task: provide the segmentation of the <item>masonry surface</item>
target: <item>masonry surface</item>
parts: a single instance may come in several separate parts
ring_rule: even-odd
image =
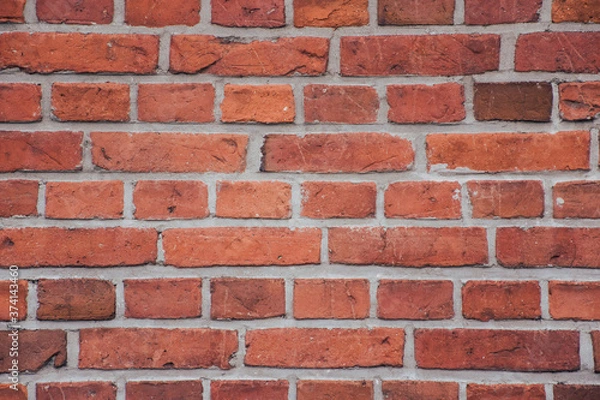
[[[600,2],[596,0],[78,0],[1,0],[0,11],[0,321],[10,322],[9,305],[18,307],[20,375],[15,391],[9,385],[12,341],[5,326],[0,333],[0,399],[30,400],[65,399],[139,400],[143,399],[266,400],[585,400],[600,399],[600,170],[599,162],[600,64]],[[19,279],[9,280],[16,265]]]

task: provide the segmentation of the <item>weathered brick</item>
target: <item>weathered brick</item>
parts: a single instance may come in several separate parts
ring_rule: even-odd
[[[214,24],[231,27],[252,27],[275,28],[285,26],[285,7],[284,0],[242,0],[238,1],[222,0],[211,0],[212,22]]]
[[[319,263],[320,253],[321,231],[316,228],[301,228],[293,230],[286,228],[242,228],[234,227],[226,228],[210,227],[212,228],[170,229],[163,232],[163,245],[165,253],[165,260],[167,264],[183,267],[194,267],[228,265],[237,265],[241,266],[315,264]]]
[[[544,385],[538,384],[525,385],[517,384],[495,384],[491,385],[475,384],[467,384],[467,400],[546,400],[546,395]]]
[[[377,292],[377,301],[378,305],[377,314],[378,318],[387,319],[428,320],[435,320],[448,319],[454,317],[453,302],[453,285],[451,281],[429,281],[407,280],[380,280]]]
[[[442,76],[467,75],[476,74],[498,70],[500,41],[498,35],[478,35],[457,34],[453,35],[425,35],[417,36],[413,35],[395,36],[346,36],[341,38],[341,73],[345,76],[376,76],[399,75]]]
[[[288,395],[289,383],[284,380],[273,381],[259,380],[250,380],[228,381],[215,380],[211,382],[211,400],[228,400],[232,399],[259,400],[267,399],[272,400],[288,400]]]
[[[554,400],[592,400],[600,398],[600,385],[559,384],[555,384],[553,390]]]
[[[427,154],[429,170],[437,169],[453,170],[460,169],[471,172],[521,172],[589,170],[589,158],[590,136],[589,132],[583,131],[572,131],[552,134],[544,133],[489,133],[467,134],[433,134],[427,136]]]
[[[373,87],[365,86],[349,85],[345,86],[337,85],[312,84],[304,87],[304,99],[305,121],[308,123],[329,123],[362,124],[372,123],[376,122],[379,105],[378,95],[376,91]]]
[[[126,400],[147,400],[151,399],[172,400],[193,400],[202,398],[203,388],[202,381],[198,380],[182,380],[178,381],[128,381],[126,384]]]
[[[552,21],[556,23],[569,22],[596,23],[600,23],[600,3],[596,0],[553,0],[552,5]]]
[[[553,319],[564,320],[564,319],[579,320],[600,320],[600,282],[578,282],[556,281],[549,281],[549,300],[550,314]]]
[[[396,218],[419,219],[461,219],[461,197],[460,192],[461,188],[459,182],[411,181],[391,183],[386,190],[384,200],[386,217]]]
[[[0,6],[0,23],[25,23],[24,14],[24,9],[26,0],[5,0]]]
[[[600,268],[600,253],[596,250],[600,239],[600,228],[585,228],[537,227],[526,229],[514,227],[506,227],[498,228],[496,241],[497,257],[500,264],[507,267],[535,267],[550,266],[567,267]]]
[[[426,400],[430,399],[443,400],[458,400],[459,392],[459,388],[458,383],[452,382],[413,381],[384,381],[382,385],[384,400]]]
[[[551,84],[544,82],[517,82],[515,83],[476,83],[474,89],[474,111],[476,119],[482,121],[496,120],[517,121],[532,121],[543,122],[550,121],[552,110],[553,97]]]
[[[430,266],[441,267],[474,265],[488,263],[486,229],[476,227],[472,228],[423,228],[419,227],[409,228],[402,227],[394,228],[371,228],[363,227],[357,228],[337,227],[329,229],[329,247],[330,261],[334,263],[351,264],[366,264],[387,265],[411,267],[421,267]]]
[[[257,366],[287,368],[343,368],[384,366],[399,367],[403,366],[404,336],[404,330],[395,328],[351,329],[289,328],[251,330],[246,333],[246,349],[245,364],[249,366]]]
[[[38,299],[37,320],[106,320],[113,319],[115,315],[115,307],[116,297],[115,286],[111,281],[96,279],[42,279],[38,282],[37,295]]]
[[[14,318],[18,321],[26,320],[27,315],[27,310],[28,282],[25,280],[18,280],[17,282],[5,280],[7,281],[0,281],[0,305],[4,306],[0,310],[0,321],[10,321]],[[16,294],[16,305],[14,301]],[[9,307],[13,305],[16,309]],[[0,400],[3,398],[0,395]]]
[[[542,217],[544,213],[544,189],[541,181],[506,181],[469,181],[467,184],[468,191],[474,218],[531,218]]]
[[[124,186],[122,181],[89,181],[85,182],[48,182],[46,185],[46,203],[45,214],[47,218],[64,219],[118,219],[122,217],[124,204]]]
[[[75,2],[68,0],[36,0],[36,11],[38,19],[45,22],[59,24],[63,23],[70,24],[82,24],[86,25],[105,24],[110,24],[113,20],[114,7],[113,0],[79,0]]]
[[[9,266],[14,264],[23,267],[64,266],[79,266],[100,267],[126,265],[137,265],[154,262],[157,254],[157,232],[153,229],[115,228],[106,228],[86,229],[80,228],[72,229],[53,227],[46,228],[6,228],[0,230],[0,266]]]
[[[600,112],[600,82],[587,82],[583,83],[565,83],[559,85],[559,97],[560,99],[559,106],[562,119],[572,121],[587,120],[594,119]]]
[[[592,330],[591,335],[593,346],[594,365],[595,365],[594,371],[597,373],[600,372],[600,331],[593,331]]]
[[[418,367],[426,369],[463,370],[488,370],[542,372],[575,371],[580,369],[579,346],[579,331],[555,330],[533,331],[527,330],[456,329],[452,330],[438,329],[416,329],[415,334],[415,356]]]
[[[414,160],[414,151],[410,141],[384,133],[348,133],[344,134],[309,134],[303,137],[292,135],[267,135],[263,148],[262,170],[268,172],[308,172],[325,173],[356,172],[361,173],[403,171],[410,168]]]
[[[156,122],[199,123],[205,123],[214,121],[214,112],[215,90],[212,84],[204,83],[188,83],[186,84],[140,84],[138,88],[138,119],[141,121]]]
[[[587,218],[596,219],[600,218],[600,181],[573,181],[569,182],[558,182],[553,188],[554,218]]]
[[[283,219],[291,217],[291,185],[285,182],[269,181],[217,181],[217,190],[216,216],[228,218],[258,218]]]
[[[92,160],[98,167],[109,170],[133,172],[219,172],[230,173],[243,171],[245,167],[246,148],[248,139],[247,135],[209,134],[162,133],[92,132]]]
[[[170,65],[171,72],[194,73],[200,72],[226,76],[279,76],[300,75],[315,76],[322,75],[326,70],[328,60],[329,40],[324,38],[310,37],[283,37],[273,41],[255,41],[247,43],[235,42],[225,38],[219,38],[212,36],[176,35],[171,38]]]
[[[301,215],[311,218],[361,218],[374,217],[376,206],[377,188],[375,183],[367,182],[356,183],[346,182],[304,182],[301,187],[302,195],[302,208]]]
[[[462,288],[462,299],[463,317],[470,319],[474,319],[482,321],[516,319],[541,319],[541,291],[538,281],[467,281]]]
[[[299,319],[362,319],[369,317],[370,305],[369,280],[349,279],[295,279],[294,284],[294,298],[293,302],[294,318]]]
[[[518,23],[537,22],[539,19],[539,14],[542,4],[542,0],[501,0],[492,2],[484,0],[465,0],[465,23],[469,25],[482,25],[505,24]]]
[[[13,384],[6,383],[4,384],[0,384],[0,400],[27,400],[28,396],[27,387],[21,384],[16,384],[16,391],[14,388]],[[2,21],[0,18],[0,22]]]
[[[61,121],[108,121],[119,122],[128,121],[130,108],[129,86],[125,84],[108,83],[100,84],[72,83],[54,83],[52,86],[52,110],[55,117]]]
[[[164,181],[138,181],[135,186],[133,193],[133,200],[135,207],[135,211],[134,215],[136,219],[159,220],[182,219],[192,219],[203,218],[209,215],[208,204],[208,190],[206,184],[196,181]]]
[[[23,180],[8,180],[4,181],[0,181],[0,217],[25,216],[32,216],[37,215],[37,203],[39,183],[37,181]]]
[[[347,399],[360,400],[373,400],[374,390],[372,381],[332,381],[302,380],[297,382],[297,400],[343,400]]]
[[[358,26],[367,25],[369,21],[368,0],[333,0],[329,1],[309,0],[293,0],[294,14],[294,25],[297,27],[329,27],[336,28],[346,26]]]
[[[600,48],[596,45],[600,40],[600,32],[535,32],[521,35],[517,38],[515,57],[515,70],[519,72],[536,71],[578,73],[600,73]]]
[[[130,25],[139,26],[160,27],[172,25],[183,25],[192,26],[200,23],[200,0],[125,0],[125,22]]]
[[[92,328],[80,330],[79,339],[79,369],[88,369],[115,370],[122,369],[192,369],[216,367],[220,369],[230,369],[229,359],[238,351],[237,331],[231,330],[205,329],[120,328]]]
[[[201,294],[202,280],[191,278],[168,279],[146,279],[124,280],[125,316],[129,318],[179,319],[184,318],[195,318],[201,316],[201,308],[202,298]]]
[[[227,278],[211,279],[211,319],[220,319],[245,320],[285,316],[285,285],[283,279],[249,279]]]
[[[154,73],[158,62],[158,50],[159,40],[158,36],[128,34],[95,34],[43,32],[38,33],[18,32],[7,32],[0,35],[0,70],[11,68],[18,68],[29,73],[49,73],[63,71],[72,71],[78,73],[124,73],[147,74]]]
[[[54,368],[62,367],[66,364],[67,358],[67,339],[66,332],[61,330],[19,330],[18,334],[19,360],[18,365],[19,371],[23,371],[36,372],[50,363]],[[4,349],[10,349],[13,341],[12,330],[0,331],[0,346]],[[12,364],[12,359],[5,350],[4,354],[0,359],[0,369],[3,371],[8,371]],[[35,351],[27,351],[23,349],[35,349]]]
[[[452,25],[454,18],[455,0],[428,0],[416,2],[409,0],[378,0],[378,21],[379,25]]]
[[[227,84],[224,88],[224,99],[221,105],[221,120],[224,122],[235,122],[239,123],[248,122],[255,122],[269,124],[294,122],[295,114],[295,106],[294,97],[291,85],[237,85]]]
[[[41,107],[41,85],[37,84],[17,83],[4,83],[0,85],[0,122],[31,122],[42,120]]]
[[[0,154],[0,172],[29,171],[72,171],[81,169],[82,157],[82,146],[83,133],[63,131],[55,132],[34,132],[0,131],[0,146],[3,150]]]
[[[53,400],[58,398],[67,399],[85,399],[116,400],[117,386],[111,382],[92,381],[88,382],[64,382],[38,383],[36,386],[36,400]]]
[[[444,123],[457,122],[463,120],[466,115],[464,105],[465,99],[463,86],[456,83],[444,83],[446,84],[426,85],[395,85],[387,86],[387,98],[390,108],[388,114],[388,120],[397,123]]]

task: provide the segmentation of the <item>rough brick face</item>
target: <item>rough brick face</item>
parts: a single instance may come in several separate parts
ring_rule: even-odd
[[[1,5],[0,6],[0,23],[12,22],[15,23],[25,23],[24,14],[24,9],[26,0],[8,0]]]
[[[239,123],[250,122],[254,122],[270,124],[279,123],[289,123],[294,121],[295,115],[295,106],[293,93],[291,85],[265,85],[261,86],[251,85],[226,85],[224,89],[225,98],[221,104],[221,120],[224,122],[235,122]]]
[[[224,0],[211,0],[212,20],[210,21],[214,24],[231,27],[254,27],[275,28],[285,26],[285,9],[284,0],[242,0],[238,1]]]
[[[133,193],[133,202],[135,207],[135,211],[134,215],[136,219],[156,220],[187,219],[203,218],[208,216],[208,192],[207,187],[203,182],[191,181],[140,181],[136,183]]]
[[[491,385],[471,384],[467,384],[467,400],[542,400],[546,399],[545,389],[543,385],[520,385],[498,384]]]
[[[36,2],[36,11],[38,19],[45,22],[58,24],[62,23],[71,24],[110,24],[113,20],[114,7],[113,0],[81,0],[74,2],[67,0],[40,0]]]
[[[486,0],[465,0],[465,23],[471,25],[482,25],[505,24],[516,23],[537,22],[539,19],[539,14],[542,4],[542,0],[500,0],[491,2]]]
[[[375,214],[377,190],[376,185],[372,183],[321,182],[304,182],[301,189],[303,194],[301,215],[311,218],[319,219],[328,218],[364,218],[371,217]]]
[[[27,400],[28,396],[27,387],[23,385],[19,384],[16,385],[16,390],[12,384],[0,384],[0,399],[5,400]]]
[[[409,0],[378,0],[378,21],[379,25],[447,25],[453,23],[454,17],[455,0],[429,0],[416,2]]]
[[[297,385],[297,400],[341,400],[351,398],[357,400],[373,400],[373,383],[369,381],[325,381],[308,380],[304,381],[299,381]]]
[[[453,284],[449,281],[381,280],[377,292],[377,296],[378,308],[377,313],[379,318],[386,319],[431,320],[435,320],[448,319],[454,317],[453,302]]]
[[[544,190],[541,181],[469,181],[467,185],[470,200],[472,207],[473,218],[531,218],[542,217],[544,212]]]
[[[0,281],[0,304],[7,306],[0,310],[0,321],[10,321],[15,316],[17,321],[25,320],[27,316],[27,310],[28,282],[24,280],[17,280],[16,282],[12,281]],[[16,310],[9,307],[16,303]],[[15,291],[16,293],[16,302],[10,300],[15,298]]]
[[[217,184],[217,195],[216,214],[218,217],[231,218],[255,218],[283,219],[291,217],[291,187],[288,183],[273,181],[219,181]]]
[[[557,23],[566,22],[599,23],[600,23],[600,8],[597,0],[553,0],[552,5],[552,21]]]
[[[594,366],[595,364],[594,371],[596,372],[600,372],[600,331],[592,331],[591,334],[593,344],[594,358]]]
[[[47,365],[52,369],[61,367],[65,365],[67,360],[67,336],[65,331],[59,330],[20,330],[18,336],[19,358],[18,367],[20,371],[26,371],[35,372]],[[11,349],[12,343],[12,338],[8,335],[13,332],[9,330],[0,331],[0,345],[5,349]],[[4,371],[8,371],[12,363],[11,358],[5,355],[0,361],[0,368]],[[28,348],[36,351],[21,351]]]
[[[345,26],[360,26],[365,25],[369,22],[368,4],[368,0],[334,0],[325,2],[317,0],[294,0],[293,4],[294,8],[294,25],[297,27],[331,27],[335,28]]]
[[[565,83],[559,85],[559,95],[560,99],[559,106],[561,115],[564,120],[574,121],[583,120],[587,120],[595,118],[600,112],[600,82],[588,82],[584,83]]]
[[[289,385],[287,381],[271,381],[258,380],[254,381],[213,381],[211,384],[211,399],[216,400],[227,400],[237,398],[249,400],[262,400],[260,399],[284,400],[288,400],[288,389]]]
[[[551,117],[553,95],[551,84],[547,83],[537,83],[522,82],[518,83],[475,83],[474,106],[475,118],[482,121],[493,120],[522,121],[536,121],[540,122],[549,121]]]
[[[600,385],[584,385],[558,384],[554,386],[554,390],[553,392],[555,400],[590,400],[596,398],[600,395]]]
[[[161,27],[171,25],[184,25],[193,26],[200,22],[199,10],[200,11],[200,0],[125,0],[125,22],[130,25],[138,26]]]
[[[595,219],[600,218],[600,181],[575,181],[573,182],[559,182],[553,188],[554,218],[588,218]]]
[[[221,278],[211,280],[210,286],[211,294],[211,318],[219,320],[227,319],[240,320],[246,320],[267,318],[285,316],[285,294],[284,281],[280,279],[251,279]]]
[[[365,280],[320,280],[296,279],[294,282],[294,318],[299,319],[358,319],[367,318],[369,314],[370,301],[369,296],[369,282]]]
[[[104,400],[116,400],[117,386],[110,382],[71,382],[69,383],[38,383],[36,386],[36,400],[52,400],[56,398],[98,398]]]
[[[398,123],[444,123],[457,122],[463,120],[466,115],[464,107],[464,90],[463,85],[452,83],[427,86],[429,85],[393,85],[387,87],[387,97],[390,108],[388,114],[388,121]]]
[[[214,110],[215,92],[214,88],[211,84],[195,83],[188,84],[141,84],[138,88],[138,119],[141,121],[156,122],[201,123],[214,122],[213,108]]]
[[[304,99],[305,121],[309,123],[332,123],[361,124],[372,123],[376,121],[379,107],[379,101],[377,93],[374,88],[366,86],[342,86],[320,85],[307,85],[304,89]]]
[[[0,217],[25,216],[37,215],[37,204],[39,183],[37,181],[23,180],[9,180],[5,181],[0,181]]]
[[[122,181],[91,181],[87,182],[48,182],[46,185],[46,207],[45,211],[48,218],[61,219],[117,219],[122,217],[124,199],[124,190]]]
[[[461,218],[460,185],[456,182],[398,182],[390,184],[385,193],[385,216],[392,218],[419,219],[457,219]]]
[[[124,84],[116,84],[112,83],[100,84],[77,84],[55,83],[52,87],[52,107],[54,116],[59,120],[64,121],[125,121],[129,120],[130,99],[129,96],[129,86]]]
[[[0,84],[0,122],[30,122],[42,120],[41,111],[41,86],[33,84],[19,83],[7,84]]]
[[[126,396],[127,400],[141,400],[152,399],[175,400],[189,400],[201,398],[203,391],[202,381],[186,380],[179,381],[162,381],[158,382],[152,381],[145,381],[127,382],[126,387]]]
[[[483,321],[513,319],[539,319],[541,315],[541,292],[539,284],[534,281],[469,281],[462,288],[462,299],[463,317],[470,319],[474,319]]]
[[[382,385],[383,391],[383,396],[385,400],[424,400],[428,399],[449,400],[458,400],[459,388],[457,383],[449,382],[414,381],[384,381]]]
[[[577,282],[551,281],[549,284],[549,295],[550,315],[555,319],[590,320],[600,320],[600,282]]]
[[[125,316],[129,318],[153,318],[158,319],[193,318],[201,316],[201,310],[202,298],[201,293],[202,279],[146,279],[124,280]]]

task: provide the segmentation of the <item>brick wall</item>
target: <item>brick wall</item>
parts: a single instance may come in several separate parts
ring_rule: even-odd
[[[471,400],[484,399],[583,400],[600,399],[600,181],[597,115],[600,111],[600,3],[596,0],[78,0],[4,0],[0,1],[0,217],[0,320],[10,320],[9,305],[18,304],[20,385],[10,389],[11,339],[6,329],[0,337],[0,399],[110,399]],[[20,267],[12,283],[9,266]]]

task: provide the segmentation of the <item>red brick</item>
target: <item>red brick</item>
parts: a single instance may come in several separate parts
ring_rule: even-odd
[[[347,133],[343,134],[311,134],[301,137],[294,135],[267,135],[263,148],[262,170],[268,172],[310,172],[321,173],[354,172],[358,173],[403,171],[411,167],[414,160],[414,151],[410,141],[384,133]]]
[[[589,157],[590,135],[587,131],[572,131],[552,134],[544,133],[488,133],[466,134],[438,134],[428,135],[426,140],[427,146],[428,170],[443,168],[445,170],[462,169],[477,172],[517,172],[589,170]]]
[[[37,201],[39,184],[37,181],[23,180],[9,180],[5,181],[0,181],[0,217],[25,216],[32,216],[37,215]]]
[[[281,219],[290,218],[291,214],[291,185],[285,182],[269,181],[217,181],[217,190],[216,216],[228,218],[258,218]]]
[[[416,329],[415,334],[415,356],[418,367],[426,369],[461,370],[487,370],[541,372],[574,371],[579,370],[580,366],[579,349],[579,332],[562,330],[546,330],[542,331],[518,330],[456,329],[452,330],[436,329]]]
[[[469,25],[484,25],[503,24],[518,23],[537,22],[539,19],[539,14],[542,3],[542,0],[501,0],[492,2],[484,0],[465,0],[465,23]]]
[[[171,40],[170,67],[171,72],[195,73],[199,72],[225,76],[283,76],[296,75],[317,76],[325,73],[328,60],[329,40],[325,38],[309,37],[283,37],[273,41],[253,41],[248,43],[234,42],[229,39],[203,35],[174,35]]]
[[[553,97],[551,84],[546,82],[516,82],[512,83],[475,83],[474,92],[474,111],[476,119],[482,121],[495,120],[548,122],[551,118]]]
[[[153,229],[115,228],[98,228],[94,229],[49,227],[47,228],[6,228],[0,230],[0,266],[9,266],[14,264],[23,267],[64,266],[82,266],[97,267],[127,265],[137,265],[154,262],[157,254],[157,232]]]
[[[67,353],[67,341],[66,332],[61,330],[19,330],[18,334],[19,356],[18,361],[19,371],[24,371],[35,372],[44,367],[51,369],[46,365],[50,364],[55,368],[63,367],[66,363]],[[0,346],[4,349],[10,349],[14,338],[10,336],[12,330],[0,331]],[[12,357],[8,357],[6,350],[0,360],[0,369],[3,371],[8,371],[12,364]],[[25,349],[36,349],[29,351]],[[15,398],[10,397],[11,400]]]
[[[560,99],[559,106],[562,119],[571,121],[586,120],[594,119],[600,112],[600,82],[587,82],[583,83],[565,83],[559,85],[559,97]]]
[[[41,85],[37,84],[15,83],[5,83],[0,85],[0,122],[31,122],[42,120],[41,107]]]
[[[252,27],[275,28],[285,26],[285,9],[284,0],[242,0],[238,1],[222,0],[211,0],[212,19],[211,23],[219,25],[231,27]]]
[[[297,400],[344,400],[348,399],[359,400],[373,400],[373,383],[369,381],[329,381],[303,380],[297,382]]]
[[[41,383],[36,384],[36,400],[52,400],[60,398],[65,399],[88,399],[109,400],[115,400],[116,396],[117,388],[114,383],[110,382],[91,381],[89,382]]]
[[[396,218],[419,219],[461,219],[461,188],[458,182],[411,181],[391,183],[385,191],[385,213],[386,217]]]
[[[159,40],[158,36],[127,34],[93,34],[44,32],[40,33],[16,32],[0,33],[0,70],[10,68],[18,68],[29,73],[49,73],[63,71],[72,71],[78,73],[124,73],[147,74],[154,73],[158,62],[158,50]]]
[[[235,122],[239,123],[248,122],[255,122],[268,124],[283,123],[290,123],[294,122],[295,114],[295,107],[294,98],[291,85],[238,85],[226,84],[224,88],[224,99],[221,105],[221,120],[224,122]]]
[[[319,264],[320,259],[320,253],[321,231],[316,228],[300,228],[296,229],[263,227],[251,228],[226,227],[220,228],[170,229],[163,232],[163,245],[165,253],[165,260],[167,264],[182,267],[195,267],[229,265],[235,266],[286,265]]]
[[[309,123],[330,123],[361,124],[372,123],[376,122],[379,108],[379,101],[377,92],[373,87],[367,86],[359,86],[355,85],[349,86],[315,84],[304,86],[304,100],[305,120]]]
[[[459,392],[459,388],[458,383],[452,382],[411,381],[384,381],[382,386],[383,392],[383,398],[386,400],[427,400],[431,399],[442,400],[458,400]]]
[[[139,121],[158,122],[199,123],[214,122],[214,117],[213,113],[214,109],[215,91],[212,84],[196,83],[190,83],[188,84],[140,84],[138,88],[138,117]]]
[[[600,320],[600,282],[580,282],[550,281],[549,286],[549,300],[550,314],[553,319],[564,320],[566,319],[590,321],[595,320]]]
[[[48,182],[46,185],[46,204],[45,213],[47,218],[66,219],[118,219],[122,217],[124,202],[124,189],[122,181],[90,181],[86,182]]]
[[[569,267],[600,268],[600,254],[597,249],[600,238],[600,228],[569,228],[537,227],[526,229],[507,227],[505,228],[498,228],[496,241],[497,257],[500,264],[507,267],[537,267],[548,266]]]
[[[240,172],[245,169],[246,148],[248,140],[247,135],[211,134],[155,133],[96,132],[92,132],[92,159],[95,165],[106,170],[134,172],[221,172],[225,173]]]
[[[378,0],[378,21],[379,25],[452,25],[454,17],[455,0],[428,0],[416,2],[412,0]]]
[[[125,5],[125,22],[130,25],[138,26],[161,27],[172,25],[183,25],[192,26],[200,23],[200,0],[126,0]]]
[[[496,384],[492,385],[474,384],[467,384],[467,400],[546,400],[546,395],[544,386],[540,384],[524,385],[518,384]]]
[[[191,278],[187,279],[182,278],[178,279],[146,279],[124,280],[125,316],[131,318],[179,319],[200,317],[202,298],[201,294],[202,280]]]
[[[211,318],[219,320],[225,319],[242,320],[258,319],[285,316],[285,288],[283,279],[249,279],[227,278],[217,278],[211,280]]]
[[[37,320],[44,320],[108,320],[115,318],[115,307],[116,295],[114,284],[110,281],[95,279],[60,279],[54,280],[42,279],[38,282],[37,295],[38,299]]]
[[[280,329],[271,329],[251,330],[246,333],[246,348],[245,365],[250,366],[257,366],[287,368],[342,368],[383,366],[402,367],[402,362],[404,346],[404,329],[388,328],[358,329],[282,328]]]
[[[209,213],[208,206],[208,190],[205,183],[197,181],[138,181],[135,186],[133,193],[133,200],[135,207],[135,219],[159,220],[180,219],[194,219],[207,217]]]
[[[3,150],[0,154],[0,172],[29,171],[72,171],[81,169],[82,157],[82,146],[83,133],[63,131],[55,132],[34,132],[0,131],[0,146]]]
[[[600,398],[600,385],[586,385],[564,384],[558,384],[554,386],[554,400],[592,400]]]
[[[334,0],[325,2],[318,0],[294,0],[293,4],[294,10],[294,25],[297,27],[329,27],[336,28],[346,26],[360,26],[367,25],[369,21],[368,0]]]
[[[54,83],[52,86],[52,108],[53,114],[59,121],[128,121],[130,108],[129,87],[127,84],[106,83],[102,84],[70,83]]]
[[[110,24],[113,20],[113,8],[114,10],[113,0],[79,0],[75,2],[68,0],[36,0],[36,10],[38,19],[48,23],[85,24],[83,25]]]
[[[79,369],[88,369],[115,370],[122,369],[192,369],[216,367],[220,369],[231,369],[229,361],[238,349],[237,331],[231,330],[205,329],[200,328],[188,329],[140,328],[92,328],[80,330],[79,339]]]
[[[467,186],[470,200],[473,210],[473,218],[531,218],[542,217],[544,213],[544,191],[542,182],[538,181],[468,181]]]
[[[361,218],[374,217],[376,206],[377,188],[375,183],[367,182],[356,183],[346,182],[304,182],[302,185],[302,208],[301,215],[310,218]]]
[[[600,3],[596,0],[553,0],[552,5],[552,21],[556,23],[567,22],[598,23],[600,23]]]
[[[0,6],[0,23],[25,23],[24,14],[24,9],[26,0],[5,0]]]
[[[135,382],[129,381],[126,384],[126,396],[127,400],[147,400],[151,399],[170,400],[194,400],[202,398],[203,388],[201,380],[183,380],[181,381],[145,381],[147,382],[139,381]]]
[[[499,54],[500,40],[498,35],[478,35],[457,34],[453,35],[432,35],[374,36],[341,37],[341,73],[345,76],[377,76],[400,75],[442,76],[468,75],[497,70],[499,65]]]
[[[474,319],[482,321],[516,319],[541,319],[541,293],[539,283],[535,281],[468,281],[462,288],[462,300],[463,316],[468,319]]]
[[[597,45],[600,40],[600,32],[536,32],[522,35],[517,38],[515,57],[515,70],[519,72],[536,71],[579,73],[600,73],[600,50]]]
[[[0,400],[27,400],[28,398],[27,387],[23,385],[19,384],[16,385],[16,391],[13,387],[13,384],[5,383],[7,384],[0,384]]]
[[[574,181],[570,182],[558,182],[553,188],[554,218],[589,218],[596,219],[600,218],[600,181]]]
[[[594,370],[596,373],[600,372],[600,331],[592,331],[591,334],[593,345],[594,359],[594,363],[595,367]]]
[[[211,381],[211,400],[228,400],[232,399],[259,400],[267,399],[272,400],[288,400],[288,391],[289,385],[287,381],[283,380],[276,381],[254,380],[244,380],[242,381]]]
[[[465,99],[463,86],[456,83],[444,83],[446,84],[426,85],[393,85],[387,86],[387,97],[390,108],[388,114],[388,120],[397,123],[446,123],[462,121],[466,115],[464,105]]]
[[[349,279],[296,279],[294,283],[294,318],[299,319],[363,319],[369,317],[370,305],[369,280]]]
[[[25,280],[19,280],[15,283],[14,281],[0,281],[0,304],[2,307],[0,310],[0,321],[12,321],[13,318],[19,321],[25,320],[27,316],[27,308],[28,282]],[[11,276],[5,272],[6,276],[9,277]],[[3,398],[0,395],[0,400]]]
[[[381,280],[377,290],[377,299],[378,307],[377,314],[379,318],[386,319],[429,320],[435,320],[448,319],[454,317],[453,302],[453,285],[451,281],[427,281],[405,280]]]
[[[426,228],[416,227],[380,228],[359,227],[355,228],[336,227],[329,229],[329,251],[331,263],[354,264],[368,264],[419,267],[431,266],[440,267],[474,265],[488,263],[486,233],[484,228]]]

